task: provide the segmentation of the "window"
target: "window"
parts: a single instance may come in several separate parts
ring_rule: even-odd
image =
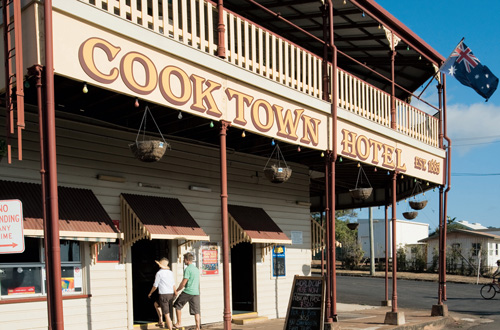
[[[481,251],[481,243],[472,243],[472,256],[478,256],[479,254],[480,249]]]
[[[98,249],[97,257],[97,261],[98,263],[103,262],[119,262],[120,255],[119,248],[119,243],[107,243],[102,246],[103,247],[97,246],[96,245],[96,249]]]
[[[45,257],[43,244],[43,240],[38,238],[25,238],[25,251],[20,254],[0,254],[0,298],[23,297],[42,295],[46,294]],[[63,294],[82,292],[82,278],[81,255],[80,242],[76,241],[61,240],[60,244],[61,256],[61,282]]]
[[[499,254],[499,245],[497,242],[495,245],[495,255],[498,256]]]

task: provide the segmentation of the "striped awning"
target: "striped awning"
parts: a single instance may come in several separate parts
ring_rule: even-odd
[[[74,240],[94,242],[113,242],[117,239],[123,238],[123,234],[116,228],[111,219],[97,198],[91,190],[87,189],[64,187],[58,186],[58,193],[59,217],[59,231],[60,239]],[[24,235],[28,237],[44,237],[43,222],[43,214],[42,189],[41,184],[0,180],[0,200],[9,199],[19,199],[23,205],[24,227]]]
[[[130,246],[140,239],[182,239],[188,241],[194,240],[203,241],[209,241],[209,236],[200,227],[179,200],[174,198],[129,194],[121,194],[121,208],[123,224],[123,230],[125,235],[124,242],[124,246]]]
[[[291,244],[292,242],[283,232],[279,227],[265,211],[264,209],[252,207],[235,205],[228,205],[228,209],[230,221],[230,241],[231,247],[242,242],[276,244]]]

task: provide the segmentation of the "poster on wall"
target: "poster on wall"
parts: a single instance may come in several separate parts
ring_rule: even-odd
[[[272,258],[272,268],[273,277],[282,277],[286,275],[285,258],[285,247],[281,245],[279,246],[275,246],[273,247]]]
[[[214,242],[203,242],[201,245],[201,271],[202,275],[219,275],[219,248],[218,243]]]

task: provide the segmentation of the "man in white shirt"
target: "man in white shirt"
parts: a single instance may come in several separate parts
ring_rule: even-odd
[[[167,324],[168,329],[171,330],[173,329],[172,320],[171,320],[169,311],[170,309],[170,305],[174,297],[175,288],[175,284],[173,274],[168,265],[169,263],[168,258],[163,258],[159,261],[154,261],[159,265],[160,269],[156,274],[154,283],[152,288],[147,298],[150,298],[154,291],[158,289],[159,296],[158,301],[155,301],[155,308],[157,309],[159,320],[157,326],[163,328],[164,325],[163,320],[163,315],[165,315],[165,320]],[[161,310],[160,312],[159,307]]]

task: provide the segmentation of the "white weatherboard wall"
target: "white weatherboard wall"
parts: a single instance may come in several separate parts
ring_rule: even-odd
[[[419,240],[428,237],[429,225],[424,223],[414,222],[402,220],[396,220],[396,243],[397,247],[406,245],[407,244],[417,244]],[[375,258],[385,258],[385,219],[374,219],[373,221]],[[360,242],[366,258],[370,257],[369,224],[369,219],[358,219],[359,226],[358,229],[358,239]],[[392,221],[391,218],[388,222],[389,226],[389,250],[389,256],[392,256]]]
[[[194,145],[167,139],[173,146],[158,163],[144,163],[134,159],[127,145],[136,138],[136,132],[125,132],[57,119],[57,140],[58,184],[64,186],[91,189],[112,219],[120,219],[120,193],[128,193],[178,198],[204,231],[209,235],[212,242],[221,242],[220,189],[220,167],[218,146]],[[294,275],[310,275],[311,245],[309,208],[297,205],[296,200],[309,201],[309,176],[307,168],[296,164],[289,164],[293,169],[292,177],[288,182],[278,185],[266,181],[262,170],[268,159],[235,153],[228,150],[228,203],[263,208],[289,238],[292,231],[303,231],[303,245],[286,245],[286,277],[277,279],[271,277],[271,254],[261,261],[261,245],[256,244],[256,303],[258,314],[272,318],[285,316],[291,287]],[[91,265],[87,256],[83,267],[88,276],[88,292],[93,297],[85,299],[66,300],[64,314],[70,324],[76,319],[87,325],[84,329],[123,329],[132,326],[131,314],[131,278],[130,265],[104,264]],[[35,114],[27,113],[27,124],[23,136],[23,161],[14,160],[11,166],[5,161],[0,163],[0,176],[5,180],[40,183],[38,125]],[[46,302],[30,303],[30,314],[26,317],[27,304],[0,304],[0,329],[26,329],[25,325],[13,325],[23,319],[31,330],[37,324],[46,329]],[[223,302],[222,260],[219,275],[201,277],[201,289],[202,323],[222,322]],[[98,174],[125,177],[126,183],[101,181],[96,179]],[[182,267],[177,260],[171,260],[177,284],[182,280]],[[210,187],[212,192],[189,191],[189,184]],[[186,307],[183,313],[183,324],[195,324]],[[199,243],[191,247],[194,253],[199,253]],[[157,186],[161,189],[147,187],[143,184]],[[218,129],[214,128],[213,134],[218,134]]]

